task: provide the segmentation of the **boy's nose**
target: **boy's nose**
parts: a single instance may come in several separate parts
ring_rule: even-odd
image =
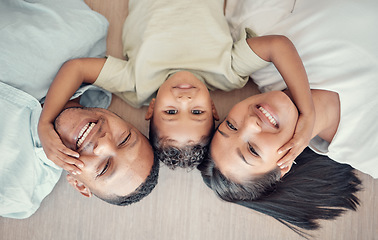
[[[184,102],[182,101],[191,101],[192,100],[192,96],[190,95],[180,95],[177,97],[178,101]]]

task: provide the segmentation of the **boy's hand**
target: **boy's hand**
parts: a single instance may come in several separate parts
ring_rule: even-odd
[[[295,131],[292,139],[280,148],[277,152],[280,154],[286,151],[289,151],[276,163],[281,169],[285,169],[285,174],[290,170],[293,163],[296,158],[308,145],[311,139],[315,118],[315,116],[308,116],[301,114],[298,119]]]
[[[52,124],[50,123],[42,124],[40,121],[38,128],[39,137],[47,157],[57,165],[62,168],[71,173],[75,175],[77,174],[81,174],[81,171],[79,167],[84,167],[83,162],[78,159],[79,155],[78,153],[66,147],[62,142],[60,138],[56,132]]]

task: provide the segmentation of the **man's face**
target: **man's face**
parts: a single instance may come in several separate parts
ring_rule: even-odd
[[[75,178],[80,181],[94,193],[99,196],[116,195],[124,196],[133,192],[137,187],[143,183],[150,172],[153,164],[153,151],[147,139],[136,128],[108,110],[97,108],[68,108],[61,113],[57,118],[55,122],[55,127],[57,132],[65,145],[72,150],[77,151],[80,155],[79,159],[83,162],[85,166],[81,168],[82,172],[80,175],[76,175]]]
[[[173,145],[180,146],[197,143],[209,135],[214,119],[218,118],[208,90],[206,86],[190,72],[180,71],[169,77],[159,89],[154,103],[150,108],[153,112],[153,120],[160,138],[164,138],[171,142]]]
[[[215,133],[210,146],[212,158],[219,169],[225,176],[236,182],[240,183],[254,176],[268,172],[277,167],[277,162],[284,154],[278,154],[279,148],[292,138],[296,125],[298,117],[298,113],[297,109],[291,100],[285,93],[278,91],[274,91],[266,93],[252,96],[237,104],[231,109],[227,117],[220,125]]]

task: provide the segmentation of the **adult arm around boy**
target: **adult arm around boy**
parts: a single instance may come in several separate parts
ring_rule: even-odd
[[[38,132],[41,143],[47,157],[56,164],[66,170],[74,174],[80,174],[80,167],[84,164],[78,159],[79,155],[78,153],[66,147],[62,142],[55,130],[53,124],[55,119],[64,108],[69,100],[82,83],[87,83],[92,84],[97,78],[104,64],[106,59],[102,58],[82,58],[70,60],[63,64],[51,85],[47,94],[43,107],[38,126]]]
[[[277,163],[282,169],[286,168],[287,171],[289,171],[294,160],[304,149],[310,142],[315,120],[315,112],[306,71],[295,47],[291,41],[287,37],[280,35],[270,35],[266,36],[248,38],[247,42],[251,49],[264,60],[273,63],[283,78],[299,111],[299,117],[293,138],[278,150],[279,153],[284,153],[288,151]]]

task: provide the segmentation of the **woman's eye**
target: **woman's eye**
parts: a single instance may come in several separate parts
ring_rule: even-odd
[[[248,143],[248,147],[250,152],[255,156],[259,156],[259,155],[252,146]]]
[[[127,143],[131,136],[131,131],[126,137],[119,145],[119,146],[123,146],[126,142]]]
[[[238,128],[234,127],[233,123],[232,125],[227,119],[226,122],[226,123],[229,129],[230,128],[232,130],[236,131],[237,129]]]
[[[201,114],[204,112],[200,110],[192,110],[191,113],[194,114]]]
[[[166,110],[165,112],[168,114],[175,114],[179,111],[175,110]]]

